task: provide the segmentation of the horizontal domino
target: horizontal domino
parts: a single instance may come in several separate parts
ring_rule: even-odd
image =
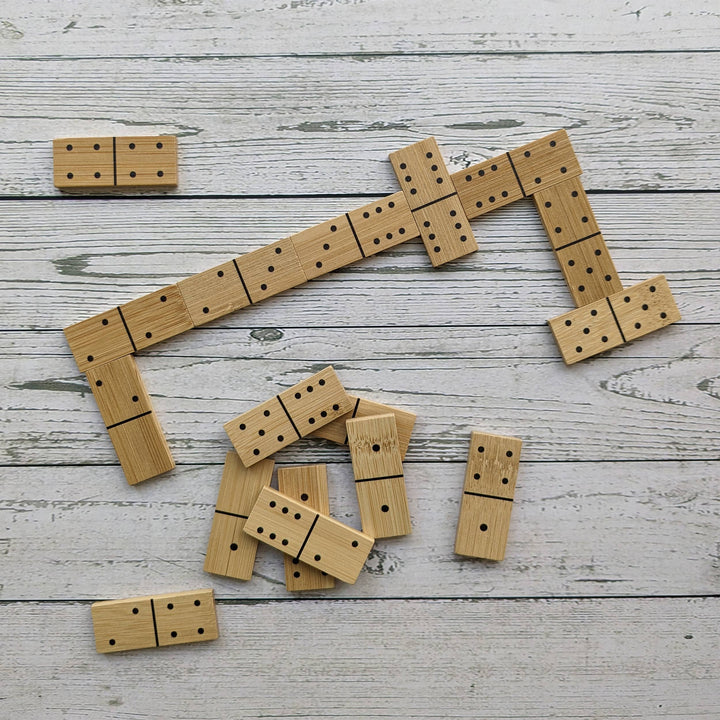
[[[406,455],[416,418],[416,414],[409,411],[402,410],[363,398],[349,395],[350,400],[354,403],[352,411],[336,419],[313,432],[311,436],[323,438],[342,445],[347,445],[348,439],[346,424],[348,419],[359,418],[390,413],[395,416],[400,453],[403,460]]]
[[[408,534],[412,531],[406,492],[405,482],[394,414],[386,414],[347,420],[348,443],[350,450],[363,531],[375,538],[391,537]]]
[[[374,544],[373,538],[309,508],[305,505],[270,488],[263,488],[244,528],[245,532],[265,543],[340,580],[351,584],[355,582]]]
[[[521,439],[472,431],[454,551],[462,555],[500,561],[504,558],[522,443]]]
[[[227,453],[207,548],[204,566],[205,572],[248,581],[252,576],[257,548],[257,541],[243,532],[243,528],[262,488],[270,485],[274,464],[273,460],[264,460],[246,469],[235,452],[231,451]]]
[[[525,197],[507,153],[455,173],[451,175],[452,181],[457,190],[464,212],[468,219],[476,218],[493,210]]]
[[[326,469],[326,465],[306,465],[278,468],[278,491],[290,498],[303,503],[310,509],[315,510],[323,515],[329,515],[329,495]],[[336,585],[333,577],[293,557],[285,554],[284,561],[286,584],[287,590],[293,592],[330,589]],[[258,542],[251,537],[252,542]]]
[[[477,250],[478,246],[450,175],[446,168],[435,139],[431,137],[390,154],[390,160],[413,216],[431,262],[436,267]]]
[[[400,191],[346,213],[364,257],[368,257],[416,237],[420,234],[404,194]]]
[[[97,653],[108,653],[213,640],[219,636],[212,588],[198,590],[92,603],[91,609]]]
[[[650,333],[678,321],[681,317],[665,277],[660,275],[590,304],[585,305],[548,321],[565,363],[570,365]]]
[[[54,185],[60,189],[153,186],[177,186],[177,138],[173,136],[142,136],[138,137],[69,138],[54,139],[53,143]]]
[[[352,404],[332,367],[328,367],[258,406],[226,423],[224,428],[243,463],[248,467],[346,413],[352,409]]]
[[[165,437],[154,413],[151,401],[143,382],[133,356],[128,355],[86,370],[88,381],[128,482],[132,485],[170,470],[175,466]]]
[[[356,261],[363,257],[363,251],[347,215],[343,215],[296,234],[290,237],[306,279],[310,280]]]

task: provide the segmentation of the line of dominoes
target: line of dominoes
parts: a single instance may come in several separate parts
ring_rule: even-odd
[[[66,328],[64,332],[80,370],[88,373],[185,331],[295,287],[307,281],[411,239],[421,237],[434,267],[478,250],[468,221],[521,198],[533,197],[578,309],[549,321],[565,361],[568,365],[677,321],[680,315],[663,276],[623,290],[579,179],[581,169],[564,129],[499,156],[450,175],[433,137],[391,154],[390,158],[402,190],[371,203]],[[150,448],[143,462],[117,453],[130,482],[138,482],[169,470],[172,461],[158,449],[165,441],[151,412],[144,423],[134,415],[121,418],[138,434],[139,446]],[[67,162],[76,162],[79,169],[96,167],[85,156],[103,152],[105,145],[90,139],[56,141],[56,175],[69,172]],[[134,143],[138,150],[140,138],[123,138],[123,153]],[[157,159],[150,159],[148,167],[157,166]]]

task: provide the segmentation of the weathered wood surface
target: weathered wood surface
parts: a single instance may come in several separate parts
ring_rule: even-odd
[[[211,719],[231,717],[248,719],[399,718],[406,720],[460,718],[494,720],[556,718],[570,720],[610,718],[708,720],[717,717],[720,677],[717,660],[720,644],[718,602],[713,599],[645,599],[462,601],[385,600],[325,603],[320,601],[222,604],[218,607],[219,640],[212,642],[104,656],[94,654],[89,603],[0,605],[0,617],[5,633],[16,641],[3,647],[3,704],[7,717],[56,719],[66,717]]]
[[[719,342],[716,326],[674,326],[601,358],[568,369],[563,364],[546,329],[527,328],[509,333],[507,329],[396,329],[391,332],[363,329],[306,332],[248,328],[188,336],[179,350],[139,358],[140,368],[176,460],[180,463],[220,463],[229,445],[222,424],[331,362],[348,390],[419,414],[407,457],[410,461],[463,461],[467,451],[467,428],[479,426],[524,438],[524,460],[573,460],[716,459],[720,429],[717,424]],[[32,336],[12,333],[16,348],[3,365],[1,382],[6,404],[0,415],[4,424],[2,462],[12,464],[115,464],[114,452],[86,381],[77,370],[60,334]],[[314,462],[338,458],[339,448],[323,441],[304,439],[277,454],[279,461]],[[41,340],[44,348],[35,358],[26,345]],[[513,354],[513,345],[525,346],[522,359]],[[542,348],[536,356],[526,348]]]
[[[158,0],[152,3],[133,1],[109,5],[88,0],[75,0],[70,7],[65,3],[12,3],[4,9],[0,23],[0,55],[13,57],[54,56],[86,57],[183,56],[326,55],[338,54],[417,53],[572,52],[646,50],[706,50],[719,48],[720,13],[714,0],[698,0],[679,4],[670,0],[660,0],[649,5],[631,4],[624,0],[578,5],[570,0],[510,4],[496,0],[481,3],[453,0],[441,2],[310,0],[258,4],[250,1],[227,3],[214,0]]]
[[[395,56],[301,58],[155,59],[28,59],[3,61],[3,109],[0,114],[0,195],[60,195],[52,186],[52,137],[170,133],[179,135],[179,188],[167,194],[296,195],[346,193],[386,194],[398,190],[387,158],[390,151],[434,134],[452,170],[457,170],[523,144],[561,127],[568,129],[586,175],[587,189],[707,189],[716,187],[720,83],[720,53],[576,54],[575,55]]]
[[[0,327],[7,329],[58,329],[337,215],[367,202],[363,197],[302,199],[64,200],[6,200],[1,204]],[[415,239],[212,323],[208,328],[257,326],[328,327],[545,325],[547,320],[574,307],[532,202],[526,199],[475,220],[472,225],[480,244],[480,251],[433,271],[420,241]],[[683,323],[717,322],[720,315],[719,193],[687,194],[593,194],[590,199],[622,280],[626,286],[665,272],[683,313]],[[212,330],[192,331],[211,342]],[[169,341],[159,352],[172,352],[177,341]],[[32,312],[28,312],[28,291],[32,292]],[[654,341],[650,338],[637,346],[644,349]]]
[[[326,598],[423,598],[715,595],[720,567],[716,463],[699,461],[667,462],[537,462],[522,460],[505,561],[498,563],[463,558],[452,553],[463,483],[464,463],[405,463],[405,476],[413,529],[410,536],[377,541],[366,566],[355,585],[337,584],[336,589],[308,595]],[[253,578],[247,582],[203,574],[202,568],[222,469],[221,464],[177,467],[172,475],[129,488],[118,470],[99,466],[2,468],[0,527],[5,527],[0,540],[0,600],[51,598],[55,600],[112,598],[177,589],[212,586],[219,598],[287,598],[282,554],[262,545],[259,549]],[[349,456],[328,466],[331,515],[359,530],[360,526]]]

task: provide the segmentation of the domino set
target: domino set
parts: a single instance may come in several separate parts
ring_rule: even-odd
[[[163,473],[175,466],[133,356],[140,350],[418,236],[435,268],[479,249],[468,221],[522,198],[532,197],[577,308],[548,321],[565,363],[569,365],[638,338],[681,319],[665,277],[660,275],[626,289],[621,283],[579,177],[582,172],[566,132],[562,130],[452,175],[446,168],[434,137],[425,139],[389,155],[401,191],[65,328],[66,338],[80,370],[85,373],[128,482],[134,484]],[[227,454],[204,565],[206,572],[246,580],[252,575],[258,540],[285,553],[286,586],[291,591],[330,589],[336,580],[355,582],[377,538],[394,537],[412,532],[402,464],[415,420],[414,414],[347,394],[331,366],[224,424],[235,451]],[[455,546],[457,554],[498,560],[504,557],[521,447],[520,439],[472,432]],[[54,183],[60,189],[177,185],[177,140],[169,135],[156,137],[76,138],[54,140]],[[218,634],[211,589],[96,603],[92,609],[98,653],[214,639]],[[279,468],[277,491],[270,487],[274,464],[271,454],[308,435],[349,446],[363,532],[359,532],[331,518],[325,465]]]

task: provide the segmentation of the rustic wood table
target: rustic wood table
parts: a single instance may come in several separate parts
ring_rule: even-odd
[[[223,2],[219,0],[35,3],[9,0],[0,12],[0,306],[2,349],[0,552],[0,717],[19,718],[313,718],[719,718],[720,712],[719,322],[720,15],[716,0],[575,3],[571,2],[373,1]],[[583,180],[624,284],[665,272],[684,318],[680,323],[571,369],[563,364],[545,321],[573,307],[531,200],[518,202],[472,222],[481,250],[434,271],[417,239],[152,348],[137,358],[178,464],[170,474],[131,488],[126,484],[91,394],[64,341],[62,327],[397,190],[387,153],[433,134],[454,171],[563,127],[568,129],[584,171]],[[419,415],[405,467],[414,532],[410,537],[379,541],[357,584],[298,598],[285,591],[280,554],[261,547],[253,579],[246,583],[204,574],[202,567],[227,442],[222,423],[330,362],[350,390]],[[52,187],[52,137],[163,134],[179,136],[180,186],[165,192],[61,193]],[[452,553],[470,429],[520,436],[525,440],[506,561],[472,561]],[[95,654],[90,614],[92,600],[214,587],[221,633],[216,642],[107,656]],[[280,464],[327,462],[333,514],[359,527],[348,449],[304,440],[276,455]]]

